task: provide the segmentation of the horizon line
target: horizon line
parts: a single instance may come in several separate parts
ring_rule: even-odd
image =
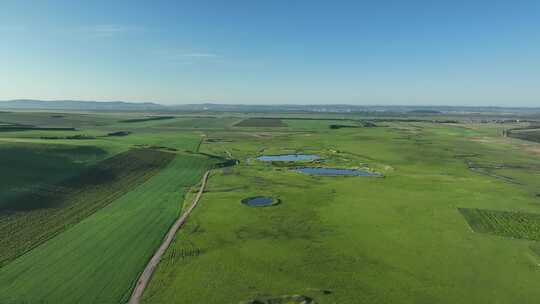
[[[0,102],[36,101],[41,102],[79,102],[114,103],[143,104],[151,104],[166,107],[200,105],[213,105],[236,106],[254,106],[258,107],[265,106],[338,106],[365,107],[440,107],[457,108],[461,107],[468,108],[510,108],[533,109],[540,109],[540,106],[523,106],[479,105],[451,105],[443,104],[439,105],[431,104],[420,104],[416,105],[410,104],[359,104],[342,103],[332,104],[320,103],[316,104],[304,103],[269,103],[261,104],[239,103],[217,102],[213,101],[182,103],[172,103],[170,104],[152,101],[138,101],[116,100],[95,100],[73,99],[42,99],[20,98],[12,99],[0,100]]]

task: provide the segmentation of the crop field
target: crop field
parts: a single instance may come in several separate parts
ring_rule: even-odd
[[[46,113],[14,112],[1,114],[8,124],[23,123],[39,127],[31,130],[5,132],[0,135],[0,164],[3,169],[0,179],[0,259],[0,303],[120,303],[126,300],[134,283],[149,257],[160,243],[163,236],[180,211],[185,193],[198,182],[204,171],[218,161],[197,153],[202,136],[194,132],[179,132],[171,127],[157,131],[161,121],[130,122],[130,127],[121,126],[122,115],[64,113],[60,114]],[[77,127],[78,132],[45,130],[45,127]],[[85,140],[68,139],[77,134],[87,134],[93,137]],[[130,136],[107,136],[116,131]]]
[[[210,129],[230,129],[232,125],[238,121],[238,119],[233,117],[182,117],[166,124],[163,124],[162,127],[170,128],[193,129],[199,129],[203,130]]]
[[[509,132],[508,136],[520,139],[536,142],[540,143],[540,130],[539,128],[535,128],[533,129],[517,130]]]
[[[0,122],[15,125],[24,125],[35,126],[43,128],[49,127],[58,128],[73,128],[78,129],[92,127],[102,125],[109,124],[118,120],[118,115],[114,115],[95,113],[97,114],[77,113],[68,112],[64,113],[42,112],[0,112]]]
[[[520,239],[536,240],[536,241],[540,240],[540,214],[536,214],[519,212],[510,212],[489,210],[473,209],[462,209],[459,210],[475,232],[492,234],[502,236]]]
[[[239,127],[262,127],[260,128],[267,127],[285,127],[287,126],[281,119],[277,118],[250,118],[243,120],[242,120],[234,126]]]
[[[2,169],[2,174],[0,174],[0,210],[4,210],[4,204],[12,198],[42,185],[50,185],[78,174],[82,170],[99,160],[107,156],[107,152],[97,147],[87,146],[42,145],[23,143],[18,143],[0,142],[0,166]]]
[[[174,158],[174,154],[151,150],[137,149],[115,155],[83,171],[76,175],[56,184],[38,186],[8,200],[4,200],[0,212],[0,246],[3,250],[0,254],[0,265],[22,254],[44,242],[62,231],[67,229],[149,179],[163,168]]]
[[[193,200],[204,171],[213,168],[200,201],[161,260],[144,293],[142,303],[264,303],[468,303],[538,303],[540,253],[540,144],[502,135],[505,129],[523,127],[518,123],[508,125],[456,121],[456,117],[430,118],[404,117],[392,118],[329,114],[286,114],[234,113],[217,114],[183,113],[168,119],[155,119],[147,113],[80,113],[13,112],[0,114],[0,119],[5,125],[22,124],[43,128],[73,128],[77,131],[36,129],[0,133],[0,291],[0,304],[126,303],[142,270],[183,208]],[[311,175],[298,171],[303,167],[369,173],[359,176]],[[261,161],[258,156],[311,154],[318,158],[299,161]],[[262,206],[245,204],[245,198],[270,197],[273,204]],[[84,134],[85,139],[71,139]]]
[[[179,212],[183,194],[196,183],[211,163],[205,157],[184,155],[178,155],[169,165],[155,176],[114,201],[59,235],[8,264],[0,269],[0,303],[119,303],[126,300],[137,276],[154,250],[159,244],[163,235]]]
[[[48,131],[72,131],[77,130],[74,128],[65,128],[59,127],[55,128],[51,127],[39,127],[23,125],[1,125],[0,128],[0,132],[17,131],[35,130]]]

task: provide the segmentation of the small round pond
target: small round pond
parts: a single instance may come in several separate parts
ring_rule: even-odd
[[[328,168],[306,167],[304,168],[298,168],[294,170],[303,173],[312,175],[333,176],[368,176],[379,177],[383,175],[377,173],[373,173],[368,171],[355,169],[348,169]]]
[[[246,205],[254,207],[261,207],[268,206],[277,205],[280,201],[271,197],[263,196],[254,196],[256,197],[252,197],[244,199],[241,202]]]
[[[291,296],[283,296],[274,298],[260,297],[256,299],[245,302],[241,302],[241,304],[316,304],[315,300],[312,298],[306,296],[300,295],[293,295]]]
[[[320,156],[315,154],[285,154],[281,155],[265,155],[257,157],[257,160],[264,161],[308,161],[315,160],[320,158]]]

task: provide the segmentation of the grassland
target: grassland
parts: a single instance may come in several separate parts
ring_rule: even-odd
[[[234,125],[237,127],[283,127],[287,126],[281,119],[277,118],[248,118],[243,120],[236,124]]]
[[[214,169],[200,203],[167,252],[144,295],[144,303],[261,303],[312,299],[321,303],[537,303],[540,295],[536,282],[540,280],[540,245],[535,241],[536,218],[540,213],[540,159],[537,144],[502,136],[504,128],[521,126],[480,123],[454,123],[452,116],[443,124],[441,119],[379,119],[376,127],[366,127],[367,117],[316,114],[320,120],[304,115],[283,114],[280,125],[268,125],[262,114],[178,115],[173,119],[120,122],[140,118],[141,114],[119,113],[13,113],[0,113],[0,122],[29,124],[41,127],[74,127],[77,131],[28,130],[0,133],[0,147],[31,147],[28,155],[17,158],[16,150],[1,153],[14,159],[38,159],[35,155],[43,155],[50,165],[35,161],[12,182],[7,174],[1,176],[12,193],[30,186],[41,178],[48,184],[57,184],[101,163],[106,159],[143,147],[157,153],[171,155],[175,158],[144,182],[133,184],[129,190],[47,241],[0,268],[0,303],[125,303],[138,275],[181,209],[182,196],[188,202],[194,193],[189,190],[208,167],[219,160],[211,155],[240,160],[236,166]],[[315,153],[323,157],[312,164],[319,167],[366,168],[383,174],[384,178],[358,177],[319,177],[294,172],[295,164],[266,163],[255,160],[255,156],[287,153]],[[471,228],[459,210],[483,210],[470,213],[480,219],[491,218],[491,227],[515,233],[509,238]],[[242,199],[261,195],[275,198],[281,204],[260,208],[243,205]],[[87,134],[95,139],[77,140],[64,139],[77,134]],[[30,176],[36,167],[55,174],[40,173],[34,180]],[[103,136],[118,131],[130,132],[128,136]],[[350,125],[356,128],[331,128],[332,125]],[[71,149],[80,149],[81,153],[70,153]],[[0,202],[7,205],[7,195]],[[42,139],[53,135],[59,139]],[[12,167],[7,159],[4,166]]]
[[[213,176],[199,206],[168,252],[145,294],[145,303],[229,303],[301,294],[323,303],[536,303],[540,296],[536,283],[540,277],[537,266],[540,259],[531,249],[531,241],[491,237],[471,231],[457,208],[475,208],[516,211],[540,214],[540,206],[536,194],[540,181],[535,169],[540,162],[538,157],[515,146],[513,140],[496,137],[500,132],[497,126],[460,125],[407,122],[388,122],[385,127],[329,129],[332,121],[294,121],[286,131],[241,133],[216,131],[208,136],[217,140],[201,146],[202,151],[223,155],[230,154],[241,161],[238,166],[221,170]],[[361,167],[366,165],[384,174],[386,178],[346,177],[314,177],[253,160],[255,155],[288,153],[293,152],[319,153],[326,159],[317,166]],[[513,166],[492,166],[492,171],[507,170],[519,183],[511,183],[471,170],[466,161]],[[264,194],[280,199],[282,203],[274,207],[254,208],[240,204],[243,198]]]

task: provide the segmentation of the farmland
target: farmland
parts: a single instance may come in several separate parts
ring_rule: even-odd
[[[33,302],[58,303],[118,303],[129,298],[129,290],[155,248],[159,245],[161,237],[178,214],[180,206],[179,201],[191,185],[195,184],[210,164],[205,158],[193,156],[177,156],[170,164],[153,178],[98,211],[71,228],[0,269],[0,302],[5,303]]]
[[[180,212],[194,197],[203,172],[213,167],[201,200],[166,252],[143,295],[143,303],[279,303],[309,301],[324,303],[536,303],[540,296],[536,283],[539,277],[540,161],[538,143],[502,136],[503,130],[523,124],[506,125],[465,121],[462,117],[392,118],[329,115],[285,114],[264,118],[260,113],[181,113],[162,120],[152,113],[78,113],[0,112],[0,122],[32,125],[41,128],[76,128],[72,130],[27,129],[0,133],[0,163],[11,170],[0,176],[0,247],[0,303],[126,303],[141,271]],[[332,168],[370,172],[371,176],[320,176],[301,173],[297,167]],[[319,156],[301,161],[260,161],[257,157],[282,154]],[[245,204],[245,198],[268,197],[273,203],[264,207]],[[78,134],[89,135],[85,140],[67,139]]]
[[[512,130],[508,132],[508,136],[516,138],[540,143],[540,128],[536,127],[534,128],[528,129],[524,129]]]
[[[540,214],[486,210],[476,209],[460,209],[460,211],[474,231],[482,233],[487,233],[514,238],[540,241]]]
[[[65,179],[60,183],[35,187],[8,200],[4,200],[2,207],[3,218],[0,224],[0,245],[4,249],[0,255],[0,264],[10,260],[46,241],[55,235],[75,224],[113,201],[149,179],[163,168],[174,158],[173,154],[158,151],[137,149],[118,154],[95,165],[70,178]]]
[[[115,125],[126,117],[105,115],[90,117],[67,113],[53,119],[49,114],[23,112],[25,113],[5,113],[4,120],[51,126],[73,125],[86,134],[96,135],[95,139],[74,141],[66,138],[75,132],[68,131],[22,130],[3,133],[0,140],[1,165],[10,171],[3,171],[0,223],[2,228],[0,282],[0,303],[119,303],[128,298],[132,286],[148,258],[158,246],[164,233],[180,212],[184,195],[217,160],[196,153],[202,137],[194,133],[179,133],[173,130],[156,131],[149,129],[147,121],[130,123],[130,136],[102,136],[123,130]]]
[[[240,127],[285,127],[286,125],[281,119],[277,118],[249,118],[244,120],[243,120],[236,124],[235,126]]]
[[[28,187],[43,184],[51,184],[62,180],[77,174],[87,166],[108,155],[105,150],[96,147],[53,145],[17,144],[9,143],[0,145],[0,164],[3,169],[3,174],[0,175],[0,210],[4,209],[3,206],[9,197],[13,197],[19,193],[28,190]]]

